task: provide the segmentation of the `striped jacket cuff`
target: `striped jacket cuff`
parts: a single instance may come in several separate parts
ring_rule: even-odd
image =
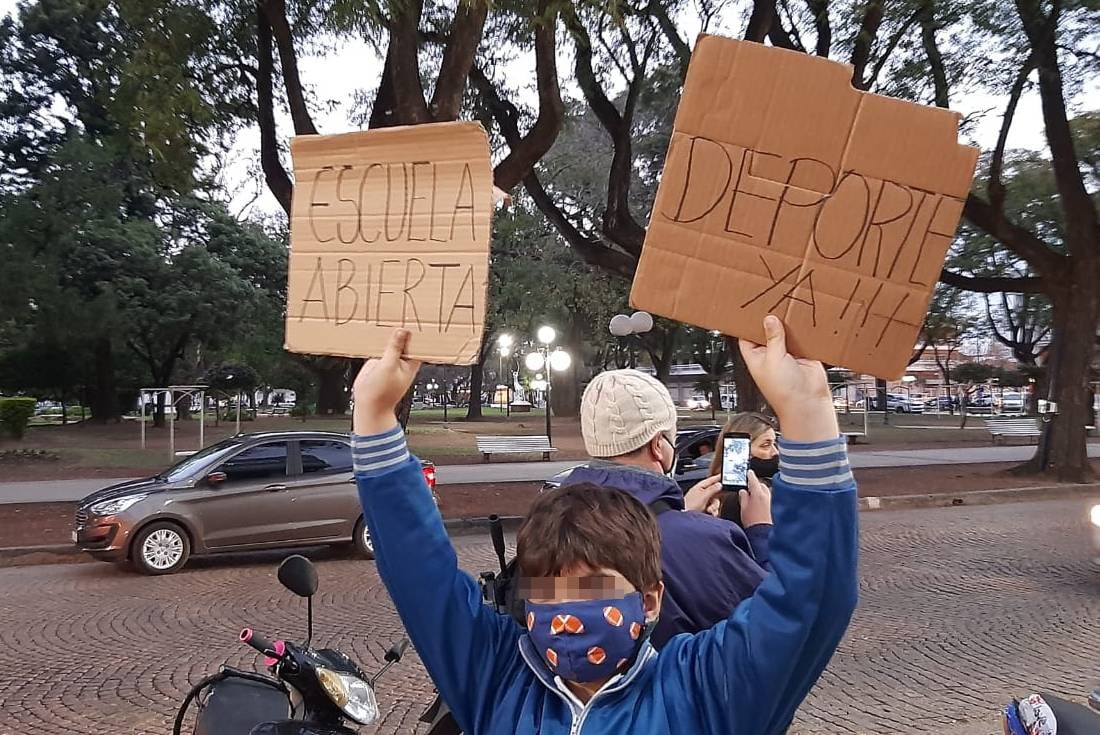
[[[780,477],[789,484],[821,488],[847,485],[854,481],[848,460],[845,436],[839,436],[835,439],[813,443],[803,443],[780,440]]]
[[[376,477],[387,473],[397,466],[407,461],[410,457],[403,429],[399,426],[387,432],[373,435],[352,435],[352,452],[354,475],[364,477]]]

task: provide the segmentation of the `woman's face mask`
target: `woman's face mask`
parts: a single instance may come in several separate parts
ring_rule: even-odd
[[[635,656],[644,639],[646,619],[642,595],[636,591],[619,598],[543,603],[526,602],[527,626],[530,639],[552,672],[565,680],[584,683],[603,680],[623,670]]]
[[[759,479],[769,479],[779,472],[779,457],[777,456],[767,459],[761,459],[751,455],[748,464],[748,468],[753,471]]]

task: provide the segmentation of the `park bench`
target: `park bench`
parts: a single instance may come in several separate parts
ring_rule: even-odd
[[[1018,436],[1038,438],[1041,434],[1038,419],[986,419],[985,423],[986,427],[990,432],[995,443],[998,438],[1014,437]]]
[[[485,462],[490,461],[490,456],[494,454],[540,453],[547,462],[550,458],[550,454],[559,451],[551,446],[549,437],[545,436],[520,435],[522,436],[477,436],[476,439],[478,452],[482,454]]]

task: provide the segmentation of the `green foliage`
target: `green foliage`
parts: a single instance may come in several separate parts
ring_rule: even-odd
[[[992,367],[983,364],[970,362],[959,365],[951,371],[952,380],[957,383],[970,384],[984,383],[994,376],[994,371]]]
[[[0,399],[0,425],[12,436],[16,439],[22,439],[29,422],[34,413],[37,400],[31,397],[9,397]]]

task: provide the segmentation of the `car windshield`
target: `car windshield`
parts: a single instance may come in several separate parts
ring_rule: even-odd
[[[212,466],[243,444],[240,440],[228,439],[205,448],[181,461],[157,475],[157,479],[167,482],[177,482],[197,474],[203,470]]]

